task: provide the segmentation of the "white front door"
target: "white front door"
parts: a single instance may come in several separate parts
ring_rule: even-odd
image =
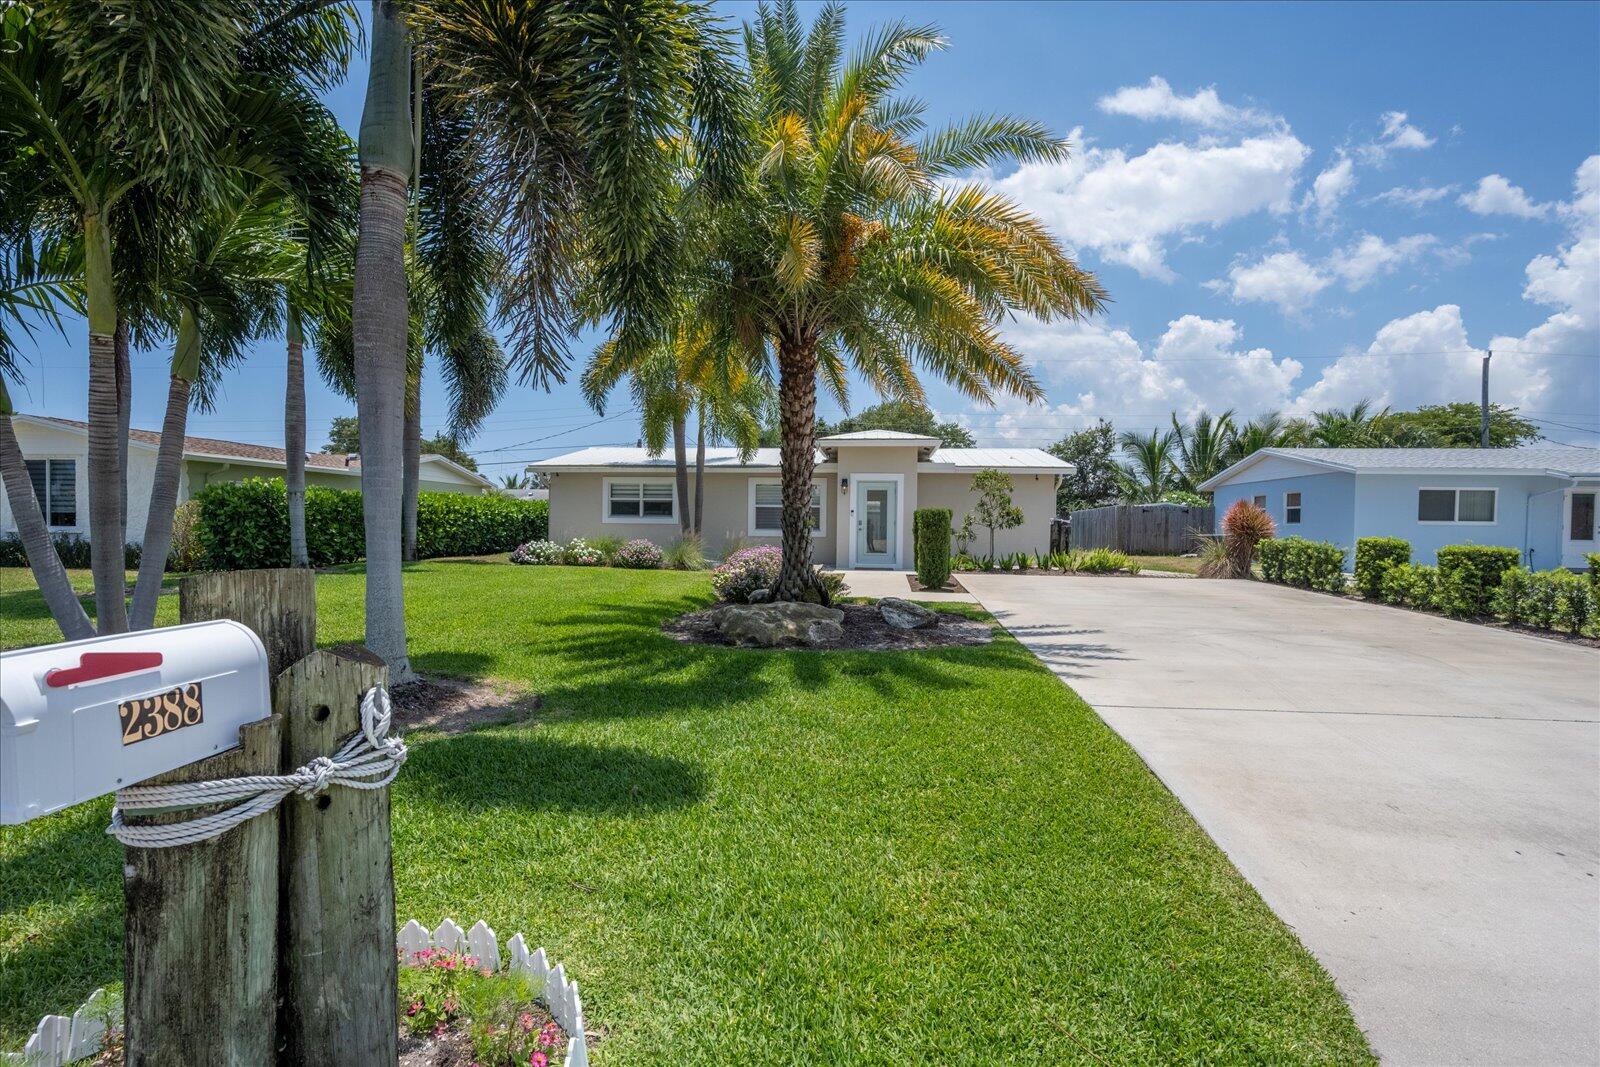
[[[869,568],[895,568],[898,563],[898,540],[899,482],[891,480],[857,479],[855,483],[855,529],[854,566]]]
[[[1561,566],[1569,568],[1582,568],[1586,566],[1585,554],[1600,551],[1600,542],[1597,538],[1597,505],[1600,501],[1600,492],[1592,488],[1580,488],[1567,491],[1564,498],[1563,538]]]

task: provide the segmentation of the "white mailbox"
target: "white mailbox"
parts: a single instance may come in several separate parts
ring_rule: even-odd
[[[258,635],[237,621],[221,620],[96,638],[0,653],[0,825],[21,823],[141,781],[239,745],[239,727],[271,714],[267,655]]]

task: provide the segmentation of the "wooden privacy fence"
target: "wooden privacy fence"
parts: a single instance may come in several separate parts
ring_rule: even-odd
[[[587,1067],[589,1061],[583,1008],[577,982],[567,978],[563,964],[550,965],[543,947],[529,953],[521,933],[514,935],[507,944],[503,958],[494,930],[481,920],[465,931],[449,917],[431,932],[415,920],[408,921],[395,938],[399,956],[405,963],[414,963],[418,952],[428,948],[477,956],[481,966],[524,976],[532,985],[570,1039],[564,1067]],[[120,998],[97,989],[73,1017],[44,1016],[22,1052],[0,1053],[2,1067],[61,1067],[102,1051],[109,1028],[123,1026],[123,1008]]]
[[[1212,533],[1215,508],[1170,504],[1119,504],[1071,512],[1070,542],[1073,550],[1108,548],[1132,554],[1176,555],[1195,551],[1197,540]]]

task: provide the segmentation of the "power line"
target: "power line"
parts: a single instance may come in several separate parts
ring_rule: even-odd
[[[631,408],[611,416],[607,416],[569,429],[514,444],[491,449],[486,449],[467,453],[474,456],[485,455],[514,450],[542,441],[548,440],[633,414],[637,412],[637,408]]]

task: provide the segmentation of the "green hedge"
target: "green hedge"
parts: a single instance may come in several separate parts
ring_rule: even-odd
[[[952,563],[952,510],[943,508],[916,509],[913,517],[915,569],[919,583],[926,589],[939,589],[949,579]]]
[[[70,569],[87,569],[91,567],[90,541],[78,535],[67,533],[54,534],[52,540],[63,566]],[[0,537],[0,567],[28,567],[28,562],[22,541],[18,535],[13,534]],[[125,569],[136,570],[140,565],[141,549],[138,543],[129,543],[124,546]]]
[[[1487,616],[1491,610],[1491,602],[1505,572],[1519,563],[1520,553],[1515,548],[1480,545],[1454,545],[1440,548],[1436,553],[1439,576],[1438,607],[1450,615],[1461,617]]]
[[[200,507],[195,529],[207,570],[226,570],[284,566],[289,564],[287,503],[282,479],[255,479],[211,485],[194,497]],[[422,558],[457,555],[479,555],[507,551],[526,541],[548,536],[548,502],[492,496],[421,492],[418,507],[418,555]],[[354,562],[364,556],[365,541],[360,491],[307,486],[306,525],[308,559],[314,567]]]
[[[1367,599],[1381,599],[1382,581],[1384,576],[1391,567],[1409,562],[1411,551],[1410,543],[1402,538],[1384,537],[1365,537],[1357,539],[1354,566],[1355,585]]]
[[[1582,635],[1594,634],[1596,625],[1600,620],[1600,602],[1594,582],[1570,571],[1559,569],[1533,573],[1518,565],[1504,570],[1491,602],[1492,610],[1509,622],[1549,630],[1559,629]]]
[[[1264,539],[1258,547],[1263,576],[1268,581],[1327,592],[1342,592],[1345,586],[1343,570],[1344,550],[1331,542],[1317,542],[1298,537]]]
[[[1421,564],[1405,563],[1392,566],[1385,574],[1381,583],[1381,597],[1385,603],[1402,605],[1423,609],[1435,608],[1438,585],[1438,571],[1435,566]]]

